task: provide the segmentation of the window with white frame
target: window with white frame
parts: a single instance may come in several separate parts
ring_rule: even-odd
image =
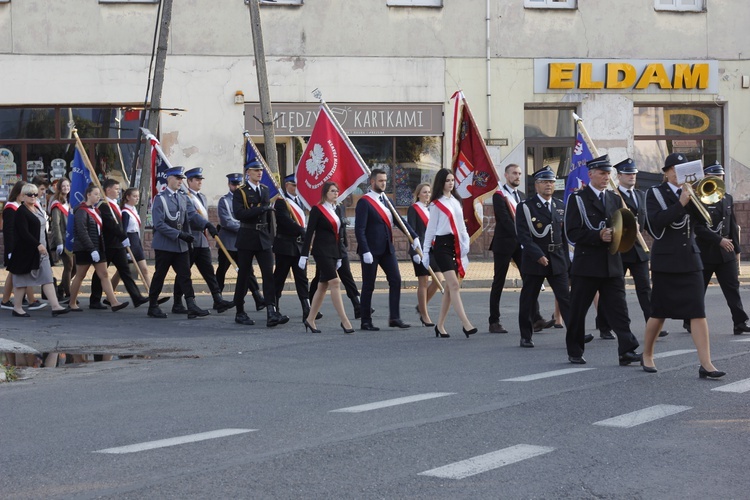
[[[524,7],[529,8],[554,9],[577,9],[577,0],[524,0]]]
[[[702,12],[705,7],[705,0],[655,0],[655,10],[676,11]]]
[[[387,0],[386,2],[387,6],[406,7],[443,7],[443,0]]]
[[[290,5],[299,6],[303,5],[303,0],[259,0],[259,5],[263,6],[267,5],[271,6],[276,5]],[[249,4],[249,0],[245,0],[245,4]]]

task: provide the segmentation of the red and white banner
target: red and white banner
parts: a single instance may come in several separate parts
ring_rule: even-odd
[[[369,170],[363,162],[334,117],[330,114],[325,106],[322,105],[307,146],[301,158],[296,171],[297,192],[301,199],[308,209],[317,204],[321,199],[322,184],[329,181],[336,182],[339,188],[339,199],[343,199],[351,193],[359,183],[363,182],[369,174]]]
[[[151,146],[151,191],[152,199],[159,193],[165,189],[167,184],[167,180],[166,171],[173,167],[166,157],[157,138],[146,128],[140,128]]]

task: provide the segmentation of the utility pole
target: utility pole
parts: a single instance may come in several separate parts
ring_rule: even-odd
[[[265,159],[272,172],[278,175],[279,169],[277,153],[275,143],[275,136],[273,118],[269,91],[260,15],[259,0],[249,0],[249,8],[251,23],[258,87],[265,148]]]
[[[155,65],[147,128],[156,136],[158,132],[158,127],[161,104],[161,99],[164,80],[165,66],[170,31],[173,0],[163,0],[162,10],[159,22],[159,35],[155,61]],[[151,162],[146,159],[150,151],[147,146],[140,155],[142,164],[140,183],[140,201],[139,214],[142,221],[146,220],[147,209],[149,205],[148,201],[151,194]],[[139,148],[142,135],[139,128],[138,137]]]

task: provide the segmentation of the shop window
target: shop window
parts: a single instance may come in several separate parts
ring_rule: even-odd
[[[576,109],[571,105],[570,107],[550,108],[533,108],[527,107],[524,111],[524,117],[526,153],[526,164],[525,168],[526,180],[524,187],[527,193],[534,193],[533,173],[548,165],[555,171],[558,179],[557,191],[564,189],[564,180],[570,171],[572,154],[576,134],[575,123],[572,114]]]
[[[524,7],[529,8],[556,9],[577,9],[577,0],[524,0]]]
[[[655,10],[673,11],[677,11],[700,12],[704,11],[704,0],[655,0],[654,4]]]
[[[443,0],[386,0],[386,6],[403,7],[443,7]]]

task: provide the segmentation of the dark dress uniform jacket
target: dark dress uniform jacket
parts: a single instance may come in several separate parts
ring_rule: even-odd
[[[609,253],[609,244],[601,240],[599,227],[603,221],[608,227],[615,211],[621,207],[620,197],[608,190],[604,191],[605,195],[606,209],[591,187],[587,187],[570,195],[565,211],[565,225],[567,238],[576,245],[571,270],[571,275],[605,278],[606,277],[623,277],[622,259],[618,253],[613,255]],[[583,207],[583,212],[579,206],[579,199]],[[588,220],[589,224],[586,223],[585,216]],[[594,229],[589,228],[590,224]]]
[[[739,239],[739,230],[733,210],[733,197],[727,193],[722,200],[715,204],[706,206],[712,220],[711,228],[701,225],[695,227],[697,245],[701,253],[702,262],[709,264],[717,264],[735,261],[740,250]],[[723,237],[731,240],[734,246],[734,251],[726,251],[719,245]]]
[[[633,192],[636,198],[637,204],[627,195],[623,193],[622,196],[625,201],[627,208],[632,212],[636,219],[640,228],[643,229],[646,227],[646,206],[645,193],[639,190],[634,189]],[[620,254],[624,263],[631,263],[644,262],[649,260],[649,255],[643,248],[637,238],[634,245],[629,251]]]
[[[250,250],[259,251],[272,249],[273,241],[270,233],[272,220],[271,213],[268,209],[270,201],[270,193],[268,187],[260,183],[260,194],[248,185],[242,185],[235,192],[233,196],[233,207],[234,217],[240,221],[240,227],[237,237],[236,246],[238,250]],[[247,205],[246,207],[242,192],[246,195]]]
[[[567,273],[570,264],[568,255],[567,242],[564,236],[564,205],[562,200],[551,198],[552,211],[544,206],[537,195],[521,202],[517,208],[516,224],[519,243],[522,247],[522,260],[521,273],[540,276],[557,275]],[[530,224],[537,233],[543,233],[551,224],[551,229],[544,237],[539,238],[531,233]],[[537,262],[544,255],[550,262],[549,266],[543,266]]]
[[[105,248],[123,248],[122,242],[128,237],[123,225],[122,220],[113,207],[108,206],[108,202],[105,198],[99,209],[102,220],[102,234]]]
[[[509,208],[508,204],[503,195],[496,192],[492,197],[495,220],[495,229],[493,237],[490,244],[490,250],[496,253],[507,254],[513,254],[519,246],[519,242],[517,236],[515,222]],[[525,194],[518,190],[519,197],[522,201],[526,198]],[[502,193],[507,196],[512,196],[505,191]]]
[[[316,205],[310,211],[307,229],[302,246],[302,255],[307,256],[311,253],[317,258],[325,257],[336,259],[340,259],[342,254],[342,249],[340,241],[343,224],[339,224],[339,241],[337,242],[336,232],[327,217],[321,212],[326,209]],[[312,251],[309,250],[312,243]]]
[[[373,255],[395,254],[395,249],[391,232],[393,229],[400,228],[400,225],[394,220],[393,228],[389,227],[377,211],[368,201],[361,198],[357,203],[355,211],[355,233],[358,244],[357,252],[360,256],[370,251]],[[408,223],[404,221],[406,229],[414,239],[417,235]],[[389,206],[381,204],[381,208],[388,214]]]
[[[306,229],[298,224],[290,212],[291,209],[283,198],[279,197],[274,204],[276,219],[276,234],[273,245],[274,254],[298,257],[302,254],[300,252]],[[295,203],[291,199],[289,203]]]
[[[692,228],[696,228],[701,225],[705,226],[705,220],[693,212],[690,204],[684,208],[675,194],[666,182],[647,190],[646,197],[647,214],[649,231],[654,238],[651,261],[651,268],[653,272],[675,273],[683,273],[699,271],[703,270],[699,247],[697,246]],[[687,214],[687,222],[681,227],[673,227],[672,223],[681,226]],[[666,205],[666,210],[662,209],[659,199],[663,200]],[[661,195],[658,199],[657,192]]]
[[[10,273],[20,275],[29,273],[33,270],[39,269],[40,265],[40,254],[39,250],[41,225],[39,220],[25,205],[21,204],[15,212],[13,228],[13,244],[9,251],[12,255],[8,264],[7,268]]]

